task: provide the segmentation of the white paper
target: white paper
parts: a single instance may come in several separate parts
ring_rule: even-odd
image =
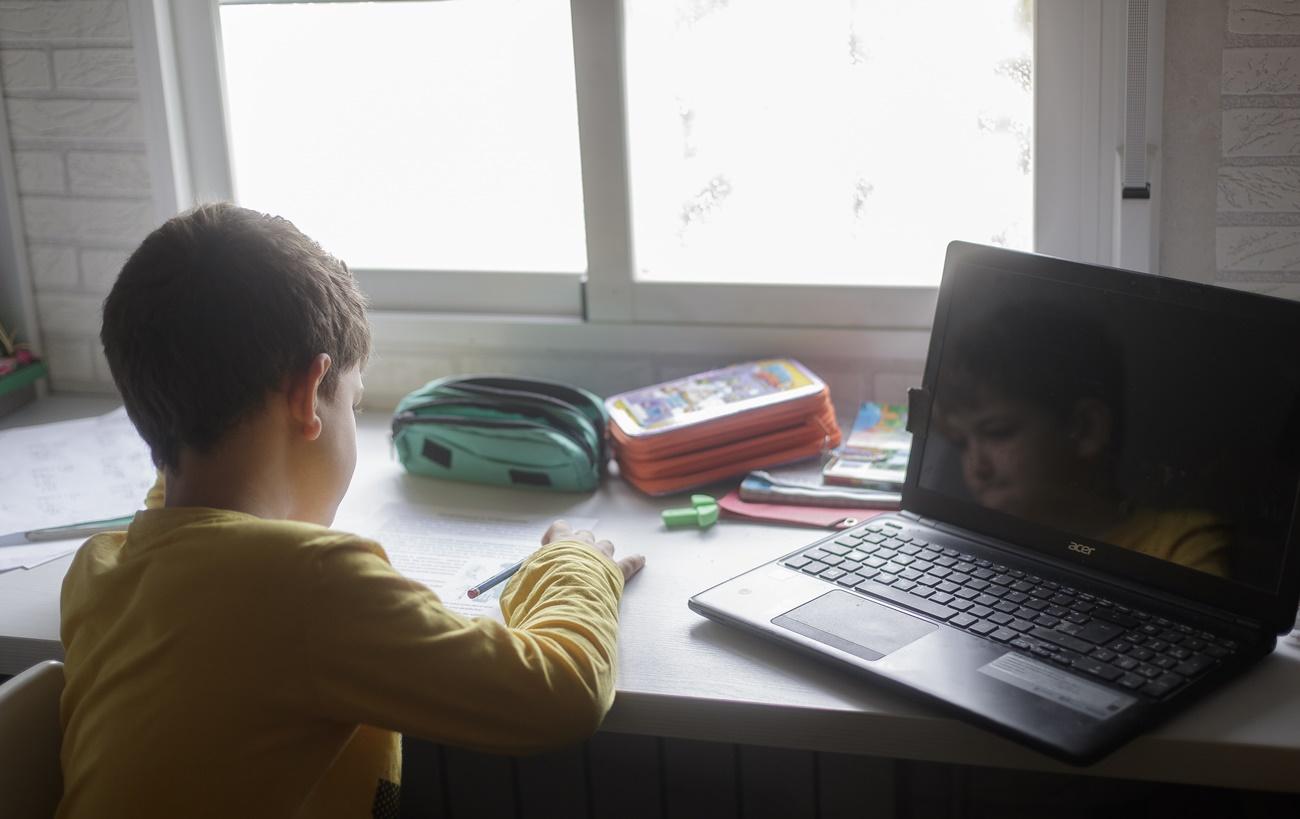
[[[157,475],[146,446],[121,408],[101,416],[0,431],[0,481],[5,489],[0,494],[0,534],[125,516],[140,508]],[[0,572],[21,566],[29,568],[75,550],[80,541],[57,542],[0,548]]]
[[[6,546],[0,549],[0,572],[21,568],[28,569],[36,567],[76,551],[87,538],[75,538],[77,539],[55,541],[24,545]]]
[[[465,595],[469,589],[516,563],[541,547],[542,535],[553,521],[496,515],[482,516],[444,509],[415,508],[393,503],[385,508],[362,533],[383,545],[393,566],[404,575],[427,586],[436,593],[448,609],[467,617],[489,616],[501,621],[499,596],[506,583],[502,583],[472,601]],[[595,518],[565,518],[574,529],[593,529],[597,522]]]

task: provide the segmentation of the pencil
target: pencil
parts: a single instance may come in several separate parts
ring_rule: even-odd
[[[481,582],[466,592],[468,599],[474,599],[512,576],[520,569],[525,560],[521,560],[508,568],[486,580]]]

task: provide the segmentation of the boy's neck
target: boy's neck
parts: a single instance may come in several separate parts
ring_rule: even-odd
[[[165,486],[165,507],[201,507],[236,511],[266,519],[293,519],[297,506],[290,458],[283,441],[268,433],[267,425],[255,419],[239,425],[225,434],[209,452],[199,453],[187,448],[181,452],[179,470],[166,469]]]

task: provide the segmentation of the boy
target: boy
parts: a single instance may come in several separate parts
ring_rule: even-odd
[[[625,581],[644,564],[639,556],[613,563],[611,545],[557,522],[501,595],[505,626],[488,619],[468,621],[444,609],[434,593],[394,571],[378,543],[327,529],[351,479],[356,457],[354,408],[359,404],[370,338],[362,298],[345,266],[283,220],[224,204],[200,207],[163,224],[130,256],[105,303],[102,336],[108,361],[126,407],[165,478],[165,505],[139,513],[127,532],[99,535],[82,546],[63,584],[62,609],[66,686],[62,701],[64,795],[58,816],[396,816],[400,777],[400,731],[485,751],[526,752],[578,741],[593,732],[612,703],[618,602]]]

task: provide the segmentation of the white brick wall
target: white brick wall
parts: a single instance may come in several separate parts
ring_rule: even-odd
[[[133,51],[126,48],[110,49],[62,49],[53,51],[54,76],[56,87],[69,90],[112,89],[134,89],[138,87]]]
[[[22,198],[22,210],[28,237],[35,240],[56,241],[75,243],[116,242],[132,245],[139,243],[154,224],[149,200],[129,199],[91,199],[29,195]]]
[[[79,253],[82,290],[94,293],[107,294],[116,278],[118,273],[126,261],[129,253],[123,250],[85,249]]]
[[[30,244],[28,248],[29,263],[36,290],[43,293],[77,291],[79,280],[76,249],[69,246]]]
[[[20,193],[40,194],[45,193],[63,193],[65,189],[63,159],[59,153],[47,151],[15,151],[14,156],[18,185]]]
[[[98,295],[75,293],[37,292],[37,300],[43,331],[49,335],[82,338],[96,338],[100,327],[100,312],[102,299]]]
[[[6,0],[0,3],[0,41],[10,40],[27,43],[63,39],[93,42],[108,39],[129,44],[130,33],[126,0],[102,0],[87,2],[53,2],[49,0],[28,0],[24,2]]]
[[[101,302],[127,255],[154,225],[145,138],[127,0],[38,0],[34,2],[0,1],[0,84],[13,146],[22,219],[44,348],[55,389],[111,390],[112,386],[98,341]]]
[[[32,140],[77,140],[88,141],[139,142],[142,135],[139,102],[123,100],[88,100],[57,98],[14,98],[15,92],[7,92],[6,108],[10,123],[11,136],[17,143]]]
[[[143,153],[70,151],[67,155],[68,182],[72,193],[123,195],[128,194],[148,195],[150,183],[146,157]]]
[[[78,386],[95,381],[90,341],[86,339],[72,339],[54,336],[45,341],[44,354],[52,377],[56,384],[60,383],[74,389]]]
[[[0,69],[3,73],[3,88],[7,90],[47,90],[53,85],[47,53],[43,51],[24,49],[0,50]]]

